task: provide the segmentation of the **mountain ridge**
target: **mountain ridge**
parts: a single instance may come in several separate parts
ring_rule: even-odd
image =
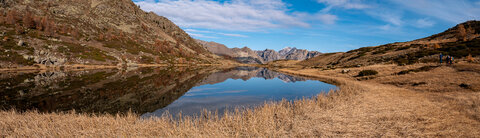
[[[406,42],[400,42],[371,47],[365,47],[353,50],[347,52],[329,53],[324,54],[298,63],[298,65],[321,68],[338,67],[350,67],[365,66],[377,64],[392,64],[405,65],[418,63],[437,62],[439,53],[455,57],[457,59],[463,59],[469,56],[477,57],[480,56],[480,21],[473,20],[461,23],[445,31],[427,37]]]
[[[278,51],[278,52],[272,49],[258,50],[252,50],[248,47],[238,48],[229,48],[225,45],[214,42],[208,42],[201,40],[195,40],[204,46],[208,50],[213,53],[220,56],[225,56],[236,60],[242,63],[253,64],[264,64],[272,61],[281,60],[303,60],[311,58],[319,55],[322,53],[315,51],[310,51],[302,49],[298,49],[294,47],[287,47]]]

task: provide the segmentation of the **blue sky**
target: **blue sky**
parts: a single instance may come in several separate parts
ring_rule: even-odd
[[[323,52],[342,52],[366,46],[374,46],[388,43],[408,41],[432,35],[443,31],[460,23],[470,20],[480,20],[480,0],[132,0],[145,11],[152,11],[171,20],[195,38],[207,41],[213,41],[224,44],[231,48],[247,46],[255,50],[273,49],[278,50],[288,46]]]

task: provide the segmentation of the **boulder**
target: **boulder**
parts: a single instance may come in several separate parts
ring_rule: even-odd
[[[17,46],[24,46],[25,44],[26,43],[22,40],[20,40],[17,44]]]

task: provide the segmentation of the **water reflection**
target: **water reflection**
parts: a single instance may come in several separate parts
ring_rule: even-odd
[[[203,108],[210,110],[217,110],[221,111],[228,107],[243,106],[247,107],[257,105],[269,100],[292,99],[300,97],[307,97],[315,95],[322,91],[327,91],[335,86],[320,82],[283,74],[261,68],[247,67],[241,67],[224,70],[212,68],[168,68],[144,68],[125,70],[110,69],[98,70],[70,71],[33,72],[21,73],[0,73],[0,108],[7,110],[13,108],[20,111],[33,110],[44,112],[51,112],[75,110],[79,112],[92,113],[121,113],[131,111],[150,116],[160,115],[167,110],[174,114],[181,112],[188,115],[198,114]]]
[[[151,113],[144,114],[143,117],[160,116],[167,111],[171,114],[177,115],[176,114],[181,113],[184,115],[199,115],[204,108],[210,111],[217,111],[221,114],[227,109],[233,109],[236,107],[242,107],[246,108],[263,104],[267,101],[278,101],[283,99],[292,100],[306,97],[306,98],[314,96],[322,92],[327,92],[330,90],[335,88],[336,86],[313,80],[309,80],[305,78],[288,75],[272,71],[264,68],[246,67],[239,67],[228,70],[213,73],[197,84],[197,86],[188,91],[185,95],[166,107]]]
[[[42,112],[65,111],[74,109],[78,112],[113,113],[126,112],[130,110],[139,113],[151,112],[166,106],[181,96],[201,80],[211,73],[214,69],[164,68],[141,68],[141,69],[130,71],[123,71],[112,69],[105,70],[73,71],[66,72],[58,71],[54,72],[14,73],[4,73],[0,74],[0,85],[2,88],[0,91],[0,108],[7,109],[14,108],[21,111],[36,109]]]

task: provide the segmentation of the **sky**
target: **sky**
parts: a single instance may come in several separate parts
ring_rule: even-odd
[[[229,48],[246,46],[255,50],[273,49],[279,50],[285,47],[293,47],[324,52],[343,52],[362,47],[379,45],[396,42],[403,42],[418,39],[442,32],[460,23],[470,20],[480,20],[480,0],[132,0],[145,11],[151,11],[157,14],[168,18],[183,29],[194,38],[207,41],[212,41],[224,44]]]

